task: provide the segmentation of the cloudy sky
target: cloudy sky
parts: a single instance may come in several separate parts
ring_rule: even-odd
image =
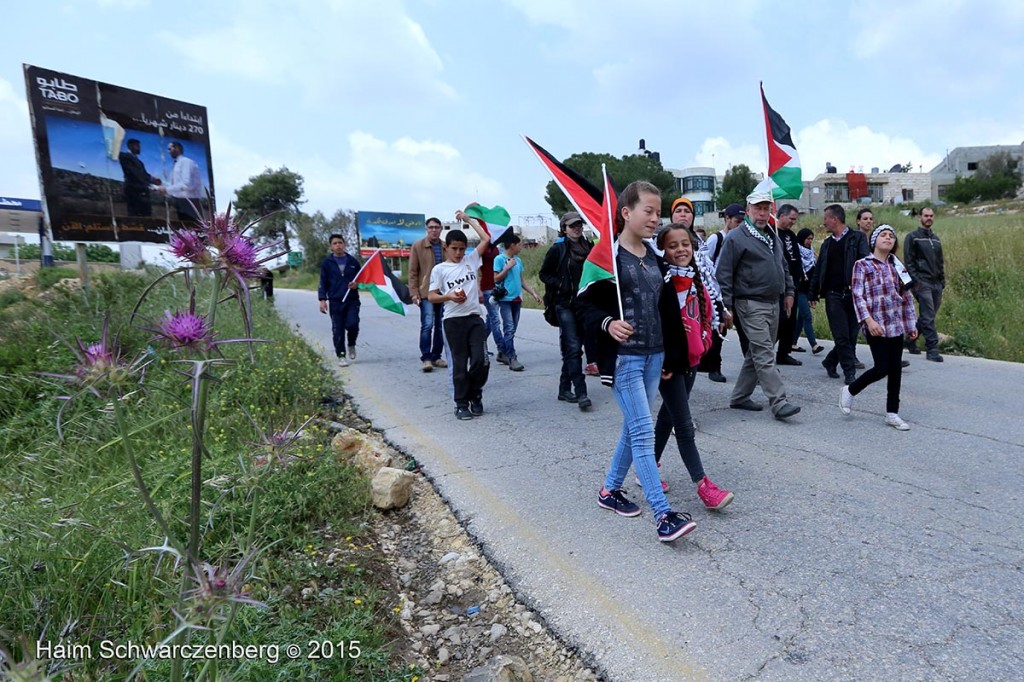
[[[221,206],[254,174],[284,165],[304,176],[308,211],[346,209],[426,213],[448,217],[469,201],[505,205],[521,223],[549,211],[543,197],[547,175],[518,135],[527,134],[561,158],[582,150],[628,155],[643,137],[667,167],[748,165],[759,171],[766,165],[758,83],[762,79],[769,100],[791,125],[806,179],[824,170],[826,160],[843,170],[911,162],[927,171],[955,146],[1020,143],[1023,139],[1024,3],[1014,0],[860,0],[850,2],[731,0],[725,3],[672,0],[242,0],[151,2],[146,0],[34,0],[5,7],[0,84],[0,196],[40,197],[21,64],[26,63],[206,106],[210,120],[214,174]]]

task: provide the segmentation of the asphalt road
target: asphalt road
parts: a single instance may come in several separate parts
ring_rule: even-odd
[[[692,512],[698,530],[671,544],[658,543],[649,508],[638,518],[626,519],[596,506],[597,495],[623,420],[609,390],[590,378],[591,413],[555,400],[560,365],[556,329],[545,324],[539,311],[524,310],[516,343],[524,373],[494,363],[484,394],[485,416],[465,423],[455,420],[445,371],[420,372],[417,310],[403,317],[381,310],[364,293],[357,362],[339,371],[360,412],[396,446],[413,455],[521,597],[609,679],[625,681],[688,680],[1002,680],[1019,679],[1024,662],[1024,429],[1021,418],[1024,365],[948,356],[942,365],[915,356],[904,374],[901,415],[913,429],[902,433],[884,425],[885,388],[877,383],[856,398],[852,416],[842,416],[837,406],[841,381],[828,379],[817,358],[802,352],[803,366],[782,368],[789,399],[804,410],[787,423],[726,407],[741,360],[738,345],[732,340],[724,348],[726,384],[716,384],[699,375],[691,403],[699,428],[697,440],[708,476],[737,496],[723,513],[705,512],[671,442],[662,471],[674,509]],[[276,306],[333,367],[329,319],[318,312],[315,293],[277,289]],[[630,473],[625,489],[644,503]],[[859,347],[861,360],[871,361],[866,345]]]

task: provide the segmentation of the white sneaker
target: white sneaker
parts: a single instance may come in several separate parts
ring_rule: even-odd
[[[349,363],[346,357],[343,356],[338,358],[338,365],[341,367],[348,367]]]
[[[906,431],[910,430],[910,425],[903,420],[897,413],[886,413],[885,424],[901,431]]]
[[[350,346],[348,346],[348,358],[353,361],[357,360],[356,359],[356,349],[354,345]]]
[[[839,405],[841,412],[845,415],[849,415],[851,412],[853,401],[853,396],[850,392],[848,386],[844,385],[841,390]]]

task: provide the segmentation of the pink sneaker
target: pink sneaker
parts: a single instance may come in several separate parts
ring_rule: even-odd
[[[663,492],[666,493],[669,491],[669,485],[666,481],[662,480],[660,481]],[[635,476],[635,481],[637,485],[642,487],[642,484],[638,476]],[[659,479],[660,475],[661,462],[657,463],[659,470]]]
[[[593,376],[599,376],[600,374],[598,367],[596,363],[588,363],[585,367],[584,372],[586,375]]]
[[[699,497],[707,508],[711,510],[721,510],[733,501],[734,497],[734,493],[720,489],[706,476],[698,483],[697,492]]]

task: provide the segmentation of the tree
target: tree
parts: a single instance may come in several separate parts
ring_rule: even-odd
[[[259,219],[252,232],[255,238],[261,241],[283,239],[285,251],[290,251],[289,236],[289,227],[294,223],[299,211],[299,206],[303,201],[303,177],[283,167],[277,170],[266,169],[259,175],[250,177],[248,183],[236,191],[235,207],[241,220],[246,224]]]
[[[745,205],[747,197],[757,184],[757,180],[749,167],[744,164],[739,164],[729,168],[726,172],[720,187],[716,193],[716,203],[719,208],[723,208],[733,203]]]
[[[994,200],[1014,197],[1021,186],[1022,180],[1018,162],[1007,152],[997,152],[979,162],[976,174],[971,177],[958,177],[952,186],[947,189],[946,198],[952,201],[966,203],[976,200]]]
[[[355,216],[351,211],[339,210],[329,219],[319,211],[311,215],[299,212],[294,223],[295,232],[304,256],[302,269],[311,272],[318,272],[321,260],[329,251],[329,236],[336,233],[344,235],[350,250],[357,249],[355,234]]]
[[[86,245],[86,259],[90,262],[120,263],[120,253],[105,244],[91,243]],[[77,261],[76,247],[59,244],[51,244],[51,253],[56,261]],[[38,244],[27,244],[19,248],[19,257],[26,260],[34,260],[40,258],[41,249]]]
[[[601,164],[604,163],[617,191],[621,191],[628,184],[637,180],[646,180],[658,187],[662,195],[662,214],[667,215],[673,201],[680,196],[674,176],[663,168],[660,161],[644,155],[627,155],[619,159],[609,154],[584,152],[567,157],[563,163],[585,177],[599,189],[603,186]],[[559,216],[574,209],[568,199],[554,181],[548,181],[546,188],[546,200],[555,215]]]

